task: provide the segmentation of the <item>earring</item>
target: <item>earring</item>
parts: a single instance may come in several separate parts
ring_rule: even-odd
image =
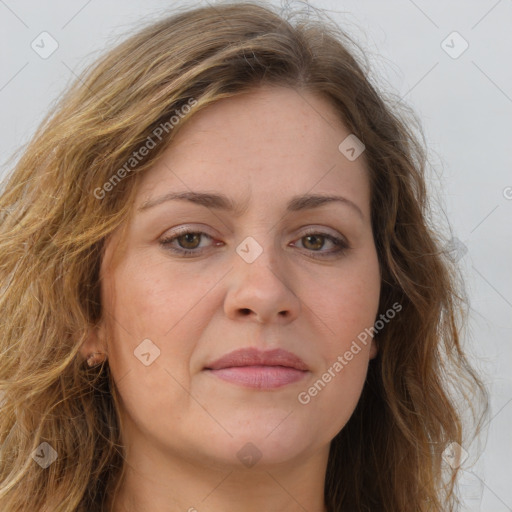
[[[92,367],[106,360],[106,358],[107,357],[103,358],[96,357],[97,353],[99,355],[105,355],[100,352],[94,352],[89,355],[87,359],[87,363],[89,367]]]

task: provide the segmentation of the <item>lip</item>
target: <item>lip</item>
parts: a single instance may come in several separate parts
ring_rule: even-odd
[[[263,351],[256,348],[242,348],[229,353],[217,360],[206,365],[204,370],[223,380],[243,386],[261,390],[278,388],[298,381],[305,377],[309,370],[307,366],[301,358],[290,352],[282,349]]]

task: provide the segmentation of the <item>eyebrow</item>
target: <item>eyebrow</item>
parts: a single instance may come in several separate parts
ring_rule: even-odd
[[[233,216],[238,217],[244,214],[247,210],[247,205],[238,205],[225,195],[214,193],[185,191],[183,192],[172,192],[156,198],[145,201],[137,210],[142,212],[166,202],[174,200],[183,201],[187,201],[198,205],[217,210],[224,210],[230,212]],[[292,197],[287,204],[286,209],[287,212],[296,212],[320,207],[330,203],[339,203],[348,206],[360,216],[364,221],[364,215],[359,207],[352,201],[344,197],[336,195],[326,195],[306,194]]]

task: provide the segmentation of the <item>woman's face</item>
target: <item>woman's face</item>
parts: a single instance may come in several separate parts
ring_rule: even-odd
[[[369,180],[363,157],[347,159],[355,152],[338,149],[349,133],[340,123],[329,103],[313,94],[277,87],[265,87],[214,104],[192,118],[158,162],[142,177],[132,216],[122,237],[118,231],[108,242],[101,269],[104,322],[95,336],[99,348],[103,339],[120,398],[123,440],[137,457],[169,457],[217,467],[295,462],[320,454],[326,458],[330,442],[351,416],[361,393],[369,361],[377,352],[373,341],[352,343],[376,320],[380,288],[379,266],[371,229]],[[254,350],[217,365],[213,362],[232,352],[250,348]],[[287,351],[302,361],[302,366],[276,350]],[[327,196],[340,196],[341,200],[318,200]]]

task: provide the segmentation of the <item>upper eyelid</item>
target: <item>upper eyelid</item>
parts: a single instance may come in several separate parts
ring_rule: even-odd
[[[201,226],[197,227],[193,226],[187,226],[179,225],[168,229],[158,238],[168,238],[189,233],[196,233],[205,234],[213,238],[217,235],[210,234],[207,229]],[[346,239],[346,236],[336,229],[313,224],[301,227],[292,231],[297,231],[309,233],[315,233],[324,234]],[[176,232],[166,236],[165,233],[174,229]]]

